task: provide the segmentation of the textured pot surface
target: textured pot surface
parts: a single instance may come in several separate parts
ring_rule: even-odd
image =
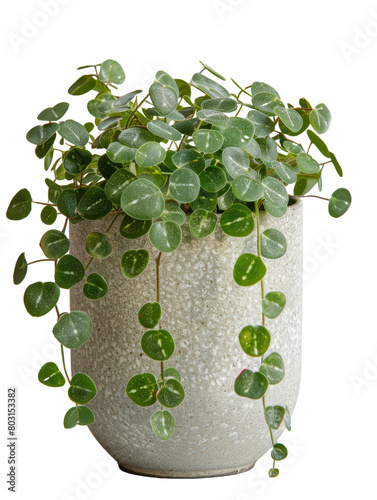
[[[174,338],[177,349],[165,365],[175,367],[180,371],[186,399],[173,411],[177,423],[171,440],[162,443],[153,433],[148,419],[160,406],[140,408],[126,396],[126,384],[131,377],[142,372],[159,373],[159,363],[148,358],[141,350],[140,341],[145,329],[138,323],[138,312],[143,303],[156,301],[156,271],[153,257],[158,253],[151,245],[147,236],[137,240],[126,240],[119,233],[119,219],[111,230],[114,247],[114,253],[104,261],[94,260],[87,273],[97,272],[104,276],[109,286],[108,294],[98,301],[90,301],[82,295],[82,283],[71,289],[71,310],[85,310],[93,319],[93,332],[88,342],[72,353],[72,373],[83,371],[94,379],[99,392],[89,405],[95,413],[96,421],[90,428],[94,436],[123,469],[137,473],[165,477],[206,477],[240,472],[251,467],[271,446],[268,428],[265,422],[261,400],[254,401],[235,395],[234,380],[243,368],[258,369],[260,358],[251,358],[242,352],[237,335],[245,325],[261,324],[261,293],[259,284],[251,287],[240,287],[233,281],[233,269],[236,259],[244,252],[256,253],[256,230],[247,238],[227,237],[219,228],[207,238],[195,241],[189,234],[186,222],[183,227],[184,238],[177,252],[162,255],[160,266],[160,300],[162,308],[161,328],[168,329]],[[287,405],[293,411],[299,391],[301,358],[302,250],[302,203],[298,202],[289,207],[287,215],[275,220],[267,214],[261,213],[261,230],[271,227],[281,230],[287,240],[287,253],[279,260],[266,260],[265,291],[283,291],[287,298],[286,307],[278,318],[265,321],[272,338],[268,353],[276,350],[283,356],[286,372],[282,383],[268,388],[265,403]],[[86,263],[89,259],[85,251],[85,239],[91,231],[105,231],[111,218],[98,221],[81,223],[70,227],[71,253]],[[121,256],[126,250],[144,248],[151,252],[149,265],[143,274],[131,280],[124,277],[120,269]],[[276,439],[281,434],[282,428],[274,432]]]

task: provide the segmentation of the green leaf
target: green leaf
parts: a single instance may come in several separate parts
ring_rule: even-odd
[[[215,166],[209,166],[199,175],[201,188],[209,192],[217,192],[221,190],[226,184],[226,176],[224,171],[222,168]]]
[[[104,106],[108,107],[109,111],[113,105],[115,101],[115,97],[110,94],[102,94],[97,96],[95,99],[90,100],[87,104],[87,108],[90,114],[92,114],[94,117],[102,119],[108,117],[108,112],[105,111]]]
[[[275,468],[271,468],[269,471],[269,476],[270,478],[274,478],[278,476],[279,474],[279,469]]]
[[[44,224],[49,225],[53,224],[56,220],[57,216],[57,212],[54,206],[45,206],[42,210],[40,215],[41,219],[41,220]]]
[[[62,191],[62,187],[55,182],[48,178],[47,179],[46,177],[45,182],[49,189],[48,190],[48,198],[50,202],[56,204],[59,196]]]
[[[280,99],[280,95],[279,94],[274,88],[267,84],[263,82],[255,81],[251,86],[251,92],[253,96],[260,93],[264,93],[266,92],[271,93],[275,95]]]
[[[147,303],[143,305],[139,311],[138,316],[139,321],[142,326],[146,328],[151,329],[156,327],[160,321],[161,317],[161,305],[157,301],[152,303]]]
[[[278,230],[273,228],[269,228],[263,232],[260,238],[261,242],[261,253],[263,257],[271,259],[276,259],[282,257],[286,252],[286,240],[284,235]]]
[[[224,138],[223,146],[224,148],[231,147],[237,147],[241,148],[250,142],[254,135],[255,130],[253,124],[250,120],[243,118],[235,117],[231,117],[227,123],[223,125],[217,125],[216,128],[220,130]]]
[[[288,207],[287,205],[282,205],[278,207],[275,206],[271,204],[266,201],[265,200],[263,204],[267,213],[271,215],[276,218],[279,218],[285,215],[287,211]]]
[[[272,205],[276,207],[287,206],[289,198],[285,187],[280,181],[272,177],[268,177],[264,179],[263,178],[262,182],[264,189],[264,196],[267,202]]]
[[[95,220],[100,219],[104,217],[109,214],[112,209],[112,203],[107,197],[104,190],[97,186],[91,186],[85,193],[78,204],[77,211],[84,219],[91,220]]]
[[[303,120],[300,114],[296,111],[294,109],[286,108],[279,106],[274,107],[274,112],[291,131],[296,132],[300,131],[303,125]]]
[[[186,220],[186,215],[184,211],[180,207],[179,203],[173,200],[167,200],[165,203],[165,209],[161,216],[162,220],[166,222],[174,222],[179,225],[182,225]]]
[[[224,76],[223,76],[219,73],[206,64],[201,61],[198,61],[204,66],[202,67],[211,73],[215,76],[224,81],[226,80]]]
[[[205,109],[198,111],[197,115],[200,120],[207,123],[214,124],[218,123],[223,124],[227,123],[229,121],[229,117],[225,114],[222,112],[208,109]]]
[[[171,221],[167,222],[161,221],[156,221],[152,226],[149,232],[149,237],[152,244],[160,251],[166,253],[172,252],[178,248],[181,242],[182,236],[181,229],[179,225]]]
[[[276,106],[280,106],[284,108],[284,105],[280,99],[274,93],[268,92],[262,92],[257,94],[253,95],[252,99],[252,103],[255,108],[261,112],[269,116],[272,116],[276,115],[275,110]]]
[[[71,380],[71,384],[68,390],[68,395],[70,399],[74,402],[78,404],[85,404],[92,400],[96,396],[97,390],[95,384],[91,378],[87,375],[83,373],[76,373]]]
[[[152,428],[154,432],[158,438],[164,441],[168,440],[172,435],[174,431],[175,426],[175,422],[174,417],[170,411],[164,410],[159,410],[152,414],[150,421]]]
[[[105,296],[108,291],[108,287],[105,279],[101,275],[94,273],[88,274],[88,276],[83,286],[83,292],[85,296],[89,299],[93,300],[97,300]]]
[[[281,406],[277,405],[275,406],[268,406],[265,411],[265,418],[268,425],[271,429],[278,430],[284,418],[285,412],[285,408]]]
[[[179,381],[181,381],[181,378],[179,372],[174,368],[170,367],[165,369],[164,368],[163,374],[164,372],[164,377],[165,381],[167,379],[173,378]],[[160,373],[159,377],[158,382],[162,384],[162,378]]]
[[[271,162],[275,161],[277,157],[277,147],[275,141],[269,137],[265,137],[267,138],[257,138],[256,141],[259,146],[260,150],[260,157],[263,163],[267,164],[267,165]]]
[[[284,419],[285,425],[287,429],[287,430],[291,431],[291,416],[290,412],[288,408],[288,406],[286,406],[285,409]]]
[[[53,328],[53,333],[56,339],[64,346],[70,349],[76,349],[88,341],[92,331],[92,321],[88,314],[82,311],[72,311],[72,312],[61,315],[58,321]]]
[[[191,86],[185,81],[181,79],[175,79],[176,84],[179,90],[179,96],[180,98],[186,96],[190,97],[191,95]]]
[[[85,149],[77,148],[73,148],[66,154],[63,160],[64,170],[70,174],[70,175],[75,176],[83,172],[90,164],[92,160],[92,154]]]
[[[48,362],[43,365],[39,371],[38,376],[38,380],[43,384],[50,387],[60,387],[64,386],[65,382],[66,382],[64,377],[55,363],[51,362]]]
[[[254,372],[245,368],[236,379],[234,388],[236,393],[240,396],[255,400],[260,399],[265,393],[268,387],[268,382],[264,375],[259,372]]]
[[[157,383],[156,379],[154,375],[150,373],[144,373],[135,376],[130,379],[128,383],[126,388],[126,392],[129,397],[133,402],[142,407],[152,406],[156,401],[156,396],[158,389]]]
[[[247,236],[252,233],[255,224],[253,215],[250,209],[244,205],[240,204],[235,204],[227,208],[223,213],[220,218],[220,225],[225,234],[236,237],[243,237]]]
[[[75,257],[71,255],[65,255],[58,261],[55,270],[55,283],[61,288],[68,289],[81,281],[84,277],[85,272],[84,267],[80,260]]]
[[[266,273],[266,267],[261,258],[253,254],[249,253],[244,253],[238,258],[234,267],[233,276],[236,283],[241,286],[249,286],[253,285],[257,283],[263,278]]]
[[[159,403],[163,406],[168,408],[172,408],[176,407],[183,401],[185,393],[184,394],[184,389],[180,382],[174,378],[170,378],[165,381],[165,385],[158,391],[157,395],[157,399]]]
[[[60,212],[67,217],[71,218],[75,218],[77,215],[78,191],[73,189],[64,189],[60,194],[57,200],[57,207]]]
[[[269,384],[274,385],[278,383],[283,379],[285,372],[283,360],[279,353],[274,352],[267,356],[261,364],[260,371],[267,379]]]
[[[152,225],[152,220],[139,220],[132,217],[126,214],[123,219],[120,227],[119,231],[122,236],[127,239],[136,239],[148,233]]]
[[[125,80],[125,75],[123,69],[119,63],[113,60],[109,59],[104,61],[101,65],[99,73],[99,79],[104,82],[111,82],[115,84],[122,84]]]
[[[286,163],[277,161],[272,161],[272,167],[280,178],[282,179],[282,181],[288,184],[295,183],[297,179],[297,177],[296,173],[291,166]]]
[[[24,296],[24,304],[27,311],[31,316],[40,317],[48,313],[55,306],[59,299],[60,293],[59,287],[55,283],[49,282],[37,282],[30,285],[26,288]]]
[[[245,353],[250,356],[254,357],[258,357],[263,355],[267,350],[270,344],[271,339],[270,335],[268,331],[265,327],[260,325],[254,326],[249,325],[242,329],[239,335],[239,341],[242,348]]]
[[[248,175],[250,171],[250,162],[248,154],[240,147],[226,147],[222,153],[222,161],[228,173],[231,177],[235,178],[240,175]]]
[[[45,109],[39,114],[37,118],[38,120],[47,121],[53,122],[61,119],[67,111],[69,107],[69,103],[63,102],[61,102],[54,106],[55,107],[50,107]]]
[[[96,84],[96,80],[92,77],[88,75],[85,75],[81,77],[73,84],[71,86],[68,90],[68,93],[72,95],[82,95],[88,92],[94,88]]]
[[[160,167],[156,166],[152,166],[145,168],[137,167],[137,174],[139,178],[145,179],[151,182],[157,187],[161,189],[164,187],[167,181],[167,177],[166,174],[162,173]]]
[[[255,110],[250,110],[247,115],[247,119],[253,124],[255,128],[255,133],[254,131],[256,137],[265,137],[274,131],[274,122],[263,113],[259,111]]]
[[[200,180],[197,174],[193,170],[186,168],[179,168],[171,175],[169,188],[170,196],[180,203],[189,203],[195,200],[199,194],[200,188]]]
[[[191,233],[193,237],[198,239],[206,237],[214,231],[216,227],[218,219],[216,214],[202,209],[196,209],[191,215],[189,221],[189,225]]]
[[[155,135],[171,141],[180,141],[182,137],[182,134],[172,126],[160,120],[154,120],[147,123],[147,127],[150,132]]]
[[[200,73],[195,73],[192,78],[192,84],[206,94],[212,98],[229,98],[230,96],[229,92],[221,85],[211,79]]]
[[[318,134],[322,134],[326,132],[329,128],[331,121],[331,114],[329,110],[325,104],[321,103],[316,106],[310,113],[309,117],[310,123],[313,128]]]
[[[22,189],[16,193],[16,194],[12,199],[9,205],[6,213],[6,217],[11,220],[21,220],[27,217],[31,211],[32,207],[32,200],[30,192],[26,189]]]
[[[175,129],[182,133],[183,135],[192,136],[195,131],[199,125],[201,121],[197,118],[189,118],[191,119],[187,119],[180,121],[177,122],[172,125]]]
[[[148,142],[154,142],[155,136],[148,130],[143,128],[137,127],[132,127],[123,131],[122,131],[118,137],[118,141],[132,148],[138,149],[144,144]]]
[[[16,262],[13,275],[13,283],[16,285],[20,284],[24,279],[26,276],[28,268],[27,262],[25,257],[25,253],[21,253]]]
[[[141,346],[144,352],[152,359],[158,361],[164,361],[170,358],[173,353],[175,349],[174,341],[170,333],[165,330],[159,329],[157,330],[150,330],[144,333],[141,342]]]
[[[141,274],[146,268],[148,264],[149,260],[149,254],[147,250],[141,249],[139,250],[130,250],[125,252],[122,257],[121,262],[121,269],[124,275],[128,278],[133,278]]]
[[[216,193],[212,193],[208,192],[201,188],[197,197],[190,205],[193,211],[199,209],[203,209],[210,212],[214,211],[217,205],[218,197]],[[186,221],[186,214],[185,219]]]
[[[131,148],[117,141],[111,143],[108,147],[106,155],[113,161],[119,163],[128,163],[134,160],[137,150],[136,148]]]
[[[247,152],[247,153],[255,158],[260,158],[261,156],[261,150],[259,145],[257,141],[253,138],[254,139],[251,139],[249,143],[243,146],[243,150]]]
[[[297,156],[299,153],[304,152],[301,146],[290,141],[284,141],[283,144],[284,148],[291,154],[295,156]]]
[[[319,172],[320,168],[318,162],[312,158],[309,154],[302,152],[297,155],[297,166],[299,167],[300,171],[307,174],[311,174]]]
[[[137,150],[135,159],[137,163],[140,167],[148,167],[156,165],[164,161],[166,154],[165,149],[159,144],[155,142],[146,142]]]
[[[90,408],[86,406],[74,406],[67,411],[64,418],[64,428],[69,429],[74,427],[77,425],[91,425],[95,420],[94,414]]]
[[[341,177],[343,176],[343,172],[341,167],[338,162],[334,154],[335,153],[330,152],[323,140],[312,131],[308,129],[307,134],[310,140],[325,157],[329,158],[332,162],[339,176]]]
[[[53,229],[46,232],[42,237],[40,243],[43,252],[47,258],[52,259],[58,259],[67,253],[70,247],[70,242],[65,234],[58,230]]]
[[[340,188],[335,190],[330,198],[328,207],[329,213],[332,217],[337,218],[345,214],[349,208],[352,200],[350,192],[344,188]]]
[[[224,139],[221,133],[215,130],[205,129],[201,129],[194,132],[192,137],[196,147],[201,151],[205,153],[212,154],[219,150],[223,146]]]
[[[288,453],[287,449],[283,444],[279,443],[275,443],[271,453],[271,458],[272,456],[273,460],[279,461],[284,459],[287,457]]]
[[[49,123],[42,126],[40,125],[33,128],[27,133],[26,137],[28,141],[36,145],[40,145],[45,143],[49,139],[59,130],[59,125],[56,123]]]
[[[45,158],[44,163],[44,168],[47,172],[51,164],[54,153],[53,149],[51,149],[56,139],[56,133],[54,133],[47,141],[42,144],[37,145],[35,149],[35,153],[38,158],[40,159]]]
[[[67,141],[73,145],[82,147],[86,145],[89,140],[89,134],[83,125],[73,120],[66,120],[60,124],[60,127],[58,131],[61,136]]]
[[[121,201],[121,197],[123,192],[125,188],[135,180],[136,180],[136,176],[129,171],[123,168],[120,168],[113,173],[106,183],[105,188],[105,193],[108,199],[115,204],[120,205]]]
[[[216,98],[210,99],[205,100],[202,104],[202,109],[208,109],[216,111],[228,113],[232,112],[236,110],[238,106],[237,102],[233,99],[229,98]]]
[[[150,181],[143,179],[138,179],[126,187],[123,192],[121,198],[121,207],[127,214],[136,219],[145,220],[151,220],[160,217],[164,210],[165,206],[164,198],[160,190]]]
[[[137,90],[128,93],[118,98],[114,104],[114,106],[124,106],[134,99],[134,97],[142,92],[142,90]]]
[[[263,196],[264,192],[264,186],[258,181],[246,175],[240,175],[235,178],[232,184],[232,190],[235,196],[240,200],[249,202],[259,200]]]
[[[286,296],[281,292],[277,291],[275,292],[268,292],[265,297],[262,301],[262,309],[263,313],[267,318],[272,319],[278,317],[284,308],[286,303]]]
[[[110,239],[109,235],[97,232],[93,232],[88,235],[86,239],[85,246],[87,253],[92,257],[99,259],[104,259],[108,257],[112,253],[113,249],[111,238]]]
[[[166,73],[160,70],[156,75],[154,83],[151,86],[149,90],[150,97],[154,106],[160,115],[164,116],[168,115],[175,110],[178,104],[179,92],[178,88],[174,80]]]
[[[205,160],[202,155],[198,152],[192,149],[188,149],[184,150],[180,150],[173,154],[172,159],[173,164],[178,168],[187,168],[193,171],[198,175],[205,169]]]

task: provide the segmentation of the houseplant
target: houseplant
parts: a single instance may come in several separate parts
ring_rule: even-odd
[[[222,403],[211,409],[211,398],[201,386],[211,375],[220,343],[239,338],[237,361],[249,358],[249,367],[237,373],[224,350],[222,372],[234,387],[235,394],[247,399],[229,397],[242,419],[251,407],[252,425],[262,417],[273,461],[270,477],[278,476],[277,462],[287,457],[287,449],[275,439],[285,427],[290,430],[290,409],[285,400],[267,404],[268,394],[290,396],[293,405],[298,392],[299,362],[293,374],[295,382],[280,394],[275,388],[281,384],[286,371],[283,357],[274,346],[274,333],[280,325],[294,330],[294,339],[278,334],[282,349],[299,337],[300,312],[281,289],[271,287],[266,270],[285,277],[299,302],[300,280],[295,274],[300,267],[299,249],[301,201],[315,186],[322,190],[322,172],[330,162],[341,177],[342,171],[338,161],[319,136],[328,130],[332,116],[324,103],[313,107],[304,97],[298,105],[284,104],[275,88],[258,81],[244,88],[233,80],[234,94],[217,81],[226,79],[205,64],[189,83],[159,71],[146,96],[140,97],[141,89],[120,96],[116,87],[126,79],[122,68],[116,61],[106,60],[102,64],[78,68],[90,70],[68,89],[72,96],[95,91],[87,106],[93,120],[83,124],[65,117],[69,104],[64,102],[43,110],[37,117],[45,124],[33,127],[26,136],[36,147],[34,152],[54,178],[47,178],[48,203],[34,201],[26,188],[18,192],[10,202],[6,217],[18,221],[29,215],[33,203],[42,204],[41,220],[51,226],[60,214],[66,217],[62,230],[50,229],[42,235],[40,246],[46,258],[28,262],[23,252],[17,260],[14,272],[14,284],[23,282],[29,265],[42,261],[54,262],[54,281],[32,283],[25,289],[24,304],[31,316],[40,317],[55,309],[58,318],[52,332],[61,345],[62,371],[51,361],[42,366],[37,378],[48,387],[62,387],[68,381],[68,396],[75,404],[64,416],[64,426],[91,425],[98,440],[108,449],[126,471],[171,477],[200,475],[180,468],[166,473],[154,467],[157,445],[142,425],[151,405],[161,406],[149,414],[151,427],[164,446],[172,435],[178,444],[167,467],[173,470],[184,438],[175,431],[175,416],[190,414],[190,426],[201,429],[200,406],[208,404],[214,415]],[[202,342],[211,371],[201,362],[190,369],[196,381],[193,387],[202,398],[194,411],[191,404],[185,409],[185,389],[189,375],[178,358],[186,339],[180,338],[176,349],[176,317],[180,325],[189,324],[198,344]],[[133,449],[154,458],[146,465],[131,467],[111,429],[117,419],[124,426],[124,414],[138,437]],[[347,211],[352,200],[348,190],[339,188],[327,199],[330,216],[339,217]],[[71,312],[63,313],[57,308],[61,289],[71,289]],[[226,467],[211,468],[201,475],[225,474],[244,469],[232,464],[232,457]],[[250,448],[248,428],[243,422],[245,440],[237,434],[233,449]],[[222,450],[211,445],[201,454],[189,449],[207,463]],[[72,349],[73,375],[71,379],[65,365],[64,348]],[[212,302],[215,293],[217,300],[205,313],[214,319],[200,323],[200,310]],[[204,340],[214,323],[218,330],[206,347]],[[185,319],[180,318],[188,303],[198,299],[201,306],[190,307]],[[105,399],[111,395],[119,399],[115,413]],[[160,300],[162,279],[171,284],[163,290],[169,299]],[[267,449],[264,435],[262,445],[249,466]],[[116,372],[127,364],[133,376],[123,379],[124,371]],[[200,344],[187,354],[200,359]],[[306,151],[297,137],[303,134],[308,141]],[[325,159],[318,162],[311,154],[313,149]],[[135,318],[145,333],[135,333]],[[215,263],[216,281],[207,265]],[[108,426],[102,435],[96,424]],[[170,322],[174,336],[163,327]],[[97,384],[103,389],[103,399],[97,393]],[[122,326],[117,323],[127,309]],[[293,186],[293,195],[288,195],[287,186]],[[247,297],[252,297],[252,307],[247,306]],[[230,271],[226,282],[222,270]],[[98,365],[93,377],[87,374]],[[237,312],[237,301],[244,313]],[[65,234],[69,223],[70,239]],[[257,313],[258,321],[249,324]],[[200,288],[208,290],[200,297]],[[132,320],[129,311],[137,311]],[[192,396],[186,388],[186,399]]]

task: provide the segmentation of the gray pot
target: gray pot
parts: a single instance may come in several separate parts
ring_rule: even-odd
[[[91,301],[82,296],[82,283],[71,289],[71,310],[85,310],[93,319],[93,332],[89,341],[77,350],[72,351],[72,373],[83,372],[92,377],[98,387],[98,394],[89,404],[97,419],[89,428],[99,442],[118,463],[121,469],[138,474],[162,477],[208,477],[237,473],[250,469],[271,446],[268,428],[264,419],[262,402],[239,397],[234,391],[234,380],[243,368],[257,369],[261,360],[244,355],[238,340],[238,334],[245,325],[261,324],[261,293],[259,284],[251,287],[239,287],[233,280],[233,269],[236,259],[245,251],[256,253],[256,231],[248,238],[229,238],[219,229],[203,240],[195,240],[189,235],[187,225],[183,225],[184,238],[177,252],[162,255],[160,267],[160,300],[162,307],[161,327],[168,330],[174,336],[176,351],[165,365],[175,367],[180,371],[186,395],[182,405],[172,410],[177,424],[170,440],[162,442],[153,434],[149,419],[158,406],[140,408],[126,396],[126,384],[131,377],[144,371],[159,375],[159,363],[148,358],[141,350],[140,342],[144,330],[138,322],[138,311],[144,303],[156,301],[156,276],[153,256],[158,255],[146,236],[138,240],[125,240],[118,232],[118,219],[111,230],[114,247],[114,253],[104,261],[94,260],[88,270],[104,276],[109,286],[109,293],[100,301]],[[287,305],[279,317],[266,323],[272,338],[270,350],[279,352],[283,356],[286,372],[283,382],[269,388],[266,394],[266,403],[286,405],[293,411],[299,390],[301,357],[302,255],[302,202],[290,206],[284,218],[276,219],[261,213],[261,231],[271,226],[283,232],[287,240],[287,252],[282,259],[266,261],[265,291],[283,291],[287,297]],[[91,231],[104,231],[111,218],[70,226],[71,253],[86,263],[85,240]],[[149,265],[143,274],[131,280],[124,277],[120,269],[121,256],[126,250],[144,248],[152,254]],[[276,440],[283,431],[283,427],[273,433]]]

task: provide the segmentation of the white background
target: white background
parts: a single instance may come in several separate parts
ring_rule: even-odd
[[[49,14],[41,15],[43,2],[20,0],[7,3],[1,17],[2,41],[1,76],[1,159],[2,181],[0,185],[1,313],[1,416],[0,425],[1,495],[6,492],[6,395],[8,386],[17,385],[19,398],[18,431],[18,498],[25,500],[104,498],[160,499],[165,498],[235,500],[285,498],[310,500],[322,496],[349,499],[372,496],[375,489],[376,439],[377,340],[374,321],[376,305],[373,284],[376,277],[375,226],[375,138],[376,106],[377,2],[357,0],[303,2],[298,0],[259,2],[236,0],[147,1],[51,0]],[[10,199],[20,189],[27,186],[35,199],[46,200],[43,167],[24,135],[36,122],[39,111],[66,99],[71,102],[70,117],[79,121],[91,118],[85,108],[86,98],[68,96],[67,89],[79,75],[76,66],[99,63],[108,58],[120,61],[127,75],[124,92],[149,86],[157,69],[164,69],[175,77],[189,80],[192,74],[200,69],[199,58],[245,86],[258,79],[276,86],[285,102],[295,102],[304,95],[314,105],[324,101],[332,111],[333,122],[324,140],[336,154],[346,174],[339,180],[330,164],[325,169],[323,195],[329,195],[340,185],[352,190],[353,208],[339,221],[329,217],[325,201],[305,199],[303,370],[301,390],[291,433],[281,439],[289,445],[290,457],[280,466],[281,475],[272,481],[266,475],[271,462],[267,453],[249,473],[224,478],[195,480],[160,480],[123,474],[85,427],[64,431],[61,420],[69,405],[64,389],[53,390],[40,385],[36,377],[39,367],[47,360],[60,360],[51,329],[55,318],[51,314],[39,319],[30,317],[22,306],[23,286],[12,286],[13,263],[23,250],[30,261],[39,257],[38,241],[45,230],[35,207],[30,217],[14,224],[3,217]],[[50,278],[50,263],[30,267],[27,283]]]

